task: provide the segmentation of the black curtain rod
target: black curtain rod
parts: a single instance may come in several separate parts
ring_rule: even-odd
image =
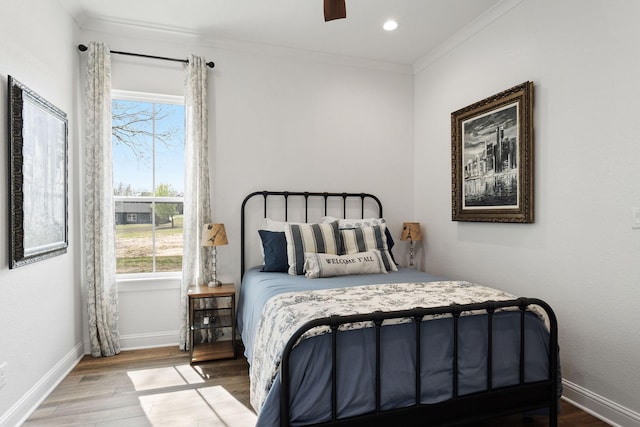
[[[126,55],[131,56],[147,58],[164,60],[177,62],[188,63],[188,59],[182,59],[165,57],[134,53],[126,52],[111,50],[110,52],[114,54]],[[85,45],[81,44],[77,48],[82,52],[86,51],[89,48]],[[210,68],[214,68],[215,65],[214,62],[209,62],[205,64]]]

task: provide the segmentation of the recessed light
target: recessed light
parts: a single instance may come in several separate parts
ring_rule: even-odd
[[[385,22],[383,26],[383,29],[387,31],[392,31],[398,28],[398,23],[395,21],[393,20],[389,20]]]

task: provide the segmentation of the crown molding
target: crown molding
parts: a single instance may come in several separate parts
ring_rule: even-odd
[[[498,3],[474,20],[437,47],[415,62],[413,66],[413,73],[417,74],[430,66],[451,51],[491,24],[503,15],[522,2],[524,0],[503,0]]]
[[[413,75],[413,69],[412,65],[381,61],[351,56],[332,54],[309,50],[257,43],[225,39],[209,39],[202,42],[203,46],[218,49],[257,55],[285,57],[312,62],[317,62],[334,65],[368,69],[402,74],[407,75]]]
[[[156,36],[159,34],[167,34],[175,36],[193,38],[199,37],[198,33],[192,30],[175,26],[157,25],[147,22],[134,20],[92,16],[90,15],[82,14],[77,17],[76,21],[81,30],[107,32],[113,32],[117,30],[127,30],[135,32],[153,32]]]
[[[269,44],[220,38],[205,37],[194,31],[183,28],[175,27],[157,26],[152,24],[130,20],[123,20],[82,16],[76,21],[81,30],[121,36],[125,35],[144,40],[169,42],[173,44],[187,44],[192,45],[196,42],[199,47],[245,53],[255,55],[285,57],[314,62],[375,70],[409,75],[413,75],[413,66],[409,64],[402,64],[356,57],[274,45]],[[218,60],[215,65],[223,65]]]

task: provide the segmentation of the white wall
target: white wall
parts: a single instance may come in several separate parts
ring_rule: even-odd
[[[412,163],[407,161],[413,151],[413,77],[410,68],[323,56],[302,52],[240,43],[221,47],[205,41],[194,41],[176,34],[149,32],[101,23],[99,31],[82,31],[76,42],[85,44],[92,40],[103,41],[115,50],[184,58],[190,53],[196,53],[217,64],[209,73],[209,133],[213,220],[225,223],[230,244],[218,249],[218,274],[220,281],[240,283],[240,206],[245,196],[253,191],[264,190],[372,192],[382,199],[394,236],[399,239],[401,224],[412,207],[413,182]],[[179,328],[179,281],[164,281],[161,285],[128,283],[120,287],[120,329],[123,348],[142,347],[162,343],[176,342]],[[141,91],[182,95],[184,73],[182,64],[112,55],[113,89]]]
[[[82,354],[82,306],[79,282],[79,266],[77,262],[79,229],[78,225],[78,149],[76,129],[77,54],[73,49],[74,23],[57,3],[46,0],[24,0],[3,8],[0,18],[0,131],[3,147],[0,151],[0,198],[3,207],[0,211],[0,334],[0,364],[7,362],[7,385],[0,389],[0,425],[15,425],[75,363]],[[9,271],[8,236],[8,179],[7,80],[9,74],[67,113],[70,126],[69,143],[69,246],[67,254]]]
[[[637,114],[640,91],[640,53],[638,49],[640,1],[525,0],[486,27],[439,58],[424,58],[415,79],[415,217],[424,224],[426,233],[424,264],[430,272],[496,286],[518,295],[541,297],[554,307],[559,318],[561,355],[566,395],[622,425],[640,425],[640,338],[638,301],[640,297],[640,229],[631,229],[631,206],[640,207],[640,146],[635,139],[640,132]],[[530,225],[451,222],[450,113],[529,79],[535,83],[535,223]]]

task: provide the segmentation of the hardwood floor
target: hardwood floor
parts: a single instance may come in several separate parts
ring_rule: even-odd
[[[248,365],[244,358],[217,361],[190,366],[188,353],[180,351],[177,347],[127,351],[111,358],[94,358],[86,355],[80,362],[28,419],[22,426],[93,426],[97,427],[116,426],[218,426],[254,427],[256,417],[249,404],[249,388]]]
[[[86,355],[80,362],[25,422],[23,427],[44,426],[77,426],[96,427],[119,426],[203,426],[250,427],[255,425],[256,417],[249,403],[249,388],[248,365],[245,359],[215,361],[190,366],[188,353],[179,351],[177,346],[153,349],[126,351],[112,358],[94,358]],[[607,424],[564,402],[558,425],[562,427],[576,426],[585,427],[607,426]],[[484,427],[522,426],[530,427],[547,426],[547,419],[543,417],[523,420],[519,415],[497,419],[480,425]]]

